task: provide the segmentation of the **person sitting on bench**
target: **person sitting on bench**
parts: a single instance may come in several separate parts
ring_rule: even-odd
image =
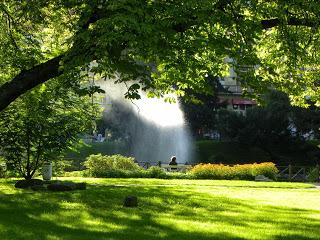
[[[176,156],[172,156],[171,158],[171,162],[170,160],[169,165],[172,165],[171,170],[172,171],[177,171],[177,167],[173,167],[178,165],[176,161]]]

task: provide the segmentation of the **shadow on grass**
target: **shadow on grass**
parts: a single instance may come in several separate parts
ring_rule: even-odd
[[[320,234],[320,223],[309,216],[316,212],[303,209],[279,207],[258,204],[254,202],[246,202],[221,196],[214,196],[192,190],[158,187],[112,187],[94,186],[85,191],[79,191],[63,193],[36,193],[25,191],[14,194],[1,194],[0,201],[0,239],[39,239],[43,240],[60,239],[67,240],[102,239],[125,240],[136,239],[157,240],[172,239],[176,240],[181,239],[199,240],[224,239],[287,239],[291,240],[317,239]],[[136,195],[139,199],[139,208],[122,208],[122,200],[127,195]]]

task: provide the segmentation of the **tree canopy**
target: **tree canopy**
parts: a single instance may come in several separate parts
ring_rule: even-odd
[[[216,122],[216,126],[223,140],[231,140],[247,147],[257,147],[265,151],[275,163],[280,164],[296,163],[301,164],[314,164],[319,162],[320,152],[316,144],[310,140],[319,137],[320,120],[319,122],[320,113],[319,109],[312,106],[308,108],[304,108],[295,106],[291,106],[288,96],[282,92],[270,91],[263,96],[263,105],[254,107],[247,110],[245,115],[222,109],[218,111]]]
[[[94,60],[98,63],[95,67],[90,67],[91,71],[105,78],[114,78],[120,81],[136,79],[144,89],[149,89],[151,95],[160,95],[174,90],[180,96],[184,96],[186,88],[201,92],[211,91],[206,82],[208,75],[221,76],[226,75],[229,67],[234,67],[243,86],[253,88],[257,94],[271,87],[288,93],[292,101],[299,104],[304,104],[307,98],[319,103],[319,54],[320,40],[320,2],[316,0],[276,0],[272,1],[254,0],[185,0],[181,1],[165,0],[71,0],[67,1],[57,0],[5,0],[0,3],[0,111],[5,108],[18,97],[41,83],[61,76],[66,87],[80,88],[81,71],[87,69]],[[128,88],[128,97],[137,97],[138,84]],[[225,61],[228,57],[233,61]]]

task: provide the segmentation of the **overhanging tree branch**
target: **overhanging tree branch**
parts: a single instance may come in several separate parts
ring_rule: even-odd
[[[60,62],[64,56],[63,54],[38,65],[28,70],[22,71],[15,77],[11,81],[7,82],[0,86],[0,111],[4,110],[7,106],[17,98],[31,89],[42,83],[59,76],[64,72],[61,70],[59,70]],[[88,29],[89,25],[97,21],[101,16],[94,10],[91,16],[90,16],[80,29],[84,31]]]
[[[308,19],[301,19],[293,17],[289,17],[286,23],[283,23],[283,24],[291,26],[298,26],[313,27],[317,26],[319,23],[319,21],[314,20],[312,21]],[[267,29],[279,26],[281,24],[281,20],[277,18],[273,18],[275,19],[271,19],[263,20],[261,21],[261,25],[263,29]]]
[[[48,81],[48,80],[59,76],[63,73],[59,69],[59,63],[63,56],[64,55],[59,56],[38,65],[30,69],[21,72],[15,77],[10,81],[0,86],[0,112],[4,109],[12,102],[21,95],[25,93],[29,90],[44,82]]]

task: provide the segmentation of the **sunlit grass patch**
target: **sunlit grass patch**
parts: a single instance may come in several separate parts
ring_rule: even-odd
[[[292,239],[319,239],[320,233],[320,191],[306,184],[260,183],[241,181],[175,180],[137,179],[71,179],[67,180],[84,181],[89,183],[88,189],[84,191],[78,191],[58,193],[46,192],[33,192],[29,190],[15,190],[13,186],[14,181],[6,180],[0,180],[0,193],[0,239],[39,239],[57,240],[111,239],[115,240],[132,239],[146,239],[150,240],[171,239],[209,240],[214,239]],[[134,195],[138,197],[139,204],[137,208],[126,208],[122,206],[124,197],[128,195]]]
[[[97,178],[67,177],[60,177],[57,179],[62,180],[84,181],[93,184],[106,184],[110,185],[114,184],[117,185],[121,184],[128,185],[140,185],[138,184],[147,185],[176,185],[187,186],[191,185],[200,186],[205,186],[238,187],[266,188],[312,188],[316,187],[312,184],[308,183],[280,182],[260,182],[240,180],[232,180],[234,181],[226,180],[197,180],[175,179],[169,179],[171,180],[163,179],[155,179],[145,178],[147,179],[135,178],[131,179],[125,178]]]

